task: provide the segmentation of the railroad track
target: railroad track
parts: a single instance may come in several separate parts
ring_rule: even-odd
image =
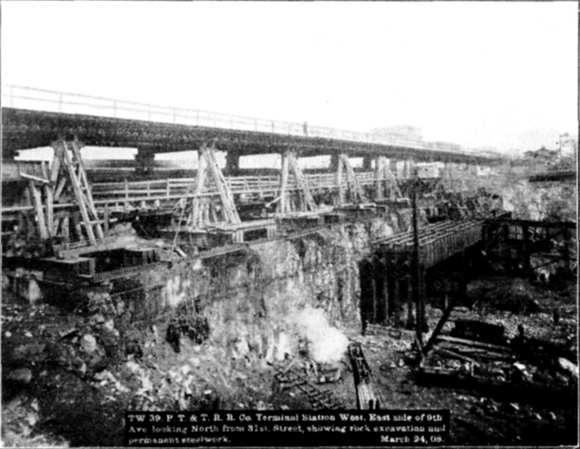
[[[352,367],[356,393],[357,405],[358,410],[367,409],[380,409],[380,398],[375,392],[373,376],[364,356],[361,345],[358,343],[351,343],[349,346],[349,355]]]

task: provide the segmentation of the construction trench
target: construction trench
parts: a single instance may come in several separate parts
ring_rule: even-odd
[[[5,444],[92,446],[122,445],[124,411],[448,409],[451,415],[448,445],[577,445],[578,355],[577,350],[576,223],[517,215],[516,194],[499,184],[510,175],[503,166],[493,178],[480,178],[471,188],[463,177],[460,190],[442,176],[427,177],[407,168],[407,178],[393,175],[386,160],[377,157],[373,178],[353,169],[344,154],[334,162],[338,177],[303,173],[293,152],[283,154],[281,176],[224,177],[211,146],[200,149],[201,167],[193,180],[91,182],[76,141],[56,143],[53,164],[19,171],[19,180],[4,183],[2,332],[3,438]],[[557,192],[560,186],[524,186],[527,190]]]

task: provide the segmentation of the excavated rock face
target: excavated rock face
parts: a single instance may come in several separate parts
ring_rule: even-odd
[[[345,339],[340,329],[361,327],[359,262],[370,253],[370,240],[387,236],[397,231],[397,224],[391,220],[377,219],[372,222],[340,225],[300,237],[254,244],[239,252],[203,259],[184,259],[166,267],[145,270],[130,279],[119,279],[85,291],[70,292],[68,302],[74,319],[45,351],[49,357],[59,361],[60,366],[83,377],[93,375],[108,366],[131,357],[139,360],[150,341],[168,340],[176,351],[183,345],[198,345],[207,340],[224,349],[233,360],[274,362],[297,356],[300,340],[307,342],[309,359],[317,363],[335,364],[343,356]]]
[[[297,354],[298,338],[307,338],[307,332],[297,325],[304,310],[321,312],[328,328],[336,330],[336,326],[360,327],[360,304],[359,261],[370,253],[370,240],[391,235],[396,231],[398,224],[380,218],[370,223],[347,224],[293,239],[279,240],[251,245],[247,250],[203,260],[190,260],[176,263],[164,273],[154,273],[155,280],[165,284],[164,288],[147,296],[147,302],[157,301],[156,309],[159,316],[170,317],[159,324],[175,350],[184,337],[199,343],[208,337],[213,342],[227,348],[232,358],[239,359],[254,357],[270,361],[280,361]],[[204,324],[203,337],[199,332],[189,337],[179,323],[192,319]],[[316,348],[313,339],[311,347]]]

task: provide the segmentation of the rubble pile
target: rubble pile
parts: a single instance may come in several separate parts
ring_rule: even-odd
[[[567,394],[573,397],[577,389],[578,378],[576,361],[578,357],[577,338],[577,307],[573,293],[568,296],[563,296],[535,286],[521,279],[489,278],[472,282],[467,292],[467,302],[474,308],[466,307],[456,308],[432,351],[421,362],[420,373],[426,383],[446,380],[457,386],[462,382],[475,388],[494,386],[504,386],[512,392],[518,390],[532,390],[541,395]],[[427,308],[430,323],[435,323],[443,313],[434,313],[436,309]]]
[[[572,409],[535,404],[529,397],[496,397],[487,387],[505,386],[505,391],[520,389],[548,396],[574,398],[578,381],[577,348],[577,307],[574,293],[567,289],[547,290],[550,285],[498,277],[471,281],[461,306],[455,308],[431,352],[423,355],[414,330],[368,323],[361,336],[359,262],[370,253],[370,241],[408,229],[411,217],[408,210],[374,222],[345,224],[295,237],[253,244],[225,255],[175,259],[164,269],[144,271],[131,280],[121,279],[69,298],[69,309],[41,303],[26,303],[10,297],[2,305],[2,345],[4,413],[12,413],[3,432],[4,443],[17,442],[17,434],[26,436],[31,444],[109,445],[122,429],[122,413],[126,410],[262,410],[355,407],[354,371],[348,362],[348,347],[357,344],[373,377],[374,403],[390,408],[449,408],[454,419],[452,426],[456,441],[469,441],[469,432],[494,443],[519,441],[505,421],[527,431],[532,424],[541,429],[569,428],[574,418]],[[66,434],[70,418],[101,424],[93,433]],[[427,304],[428,328],[432,331],[444,312]],[[450,380],[443,388],[434,387],[436,376]],[[368,403],[368,395],[359,393],[359,403]],[[516,210],[519,199],[515,192],[511,204]],[[46,437],[54,430],[65,439]],[[449,291],[460,288],[445,288],[444,305]],[[425,342],[432,336],[429,331],[423,335]],[[524,418],[532,420],[530,425],[520,423]]]
[[[40,434],[35,431],[35,427],[40,419],[39,413],[40,407],[37,399],[31,398],[25,398],[19,396],[2,405],[2,438],[3,446],[8,447],[69,447],[69,443],[62,438],[54,435]]]

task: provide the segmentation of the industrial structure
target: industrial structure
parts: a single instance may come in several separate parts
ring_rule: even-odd
[[[214,309],[212,326],[227,315],[236,319],[260,337],[255,346],[266,358],[284,360],[282,332],[269,320],[277,311],[275,303],[290,287],[280,283],[316,285],[319,271],[325,270],[325,285],[310,288],[313,296],[337,317],[359,324],[363,333],[372,326],[391,323],[416,330],[416,350],[426,360],[455,304],[453,300],[445,304],[443,317],[427,343],[422,339],[426,331],[425,310],[429,274],[444,262],[454,265],[455,298],[465,289],[467,266],[483,254],[500,257],[510,270],[532,272],[531,254],[545,251],[556,234],[561,241],[558,257],[568,263],[576,257],[571,253],[573,224],[552,224],[513,220],[504,212],[501,195],[485,189],[503,162],[497,155],[471,153],[454,144],[425,142],[416,128],[379,129],[367,134],[307,125],[164,107],[9,86],[2,91],[2,230],[3,272],[12,291],[32,302],[50,296],[91,314],[103,315],[126,336],[124,328],[150,329],[158,325],[166,326],[174,348],[179,351],[180,332],[188,332],[201,342],[210,329],[200,311],[217,298],[225,299]],[[137,148],[134,170],[126,179],[94,182],[82,156],[84,146]],[[382,402],[360,345],[350,344],[349,349],[359,408],[378,409]],[[193,177],[153,178],[156,154],[196,150],[199,163]],[[321,394],[297,368],[285,368],[277,371],[276,381],[289,388],[299,388],[315,407],[335,409],[343,405],[329,393]],[[279,154],[280,165],[247,173],[240,169],[241,156]],[[50,163],[15,160],[21,150],[50,146],[54,151]],[[304,170],[299,163],[300,157],[331,156],[327,170]],[[192,316],[203,324],[203,336],[186,320]],[[127,245],[127,228],[138,234],[140,240]],[[218,162],[217,153],[225,152],[225,167]],[[362,167],[354,167],[353,158],[362,158]],[[270,349],[263,350],[261,342],[268,339]]]

